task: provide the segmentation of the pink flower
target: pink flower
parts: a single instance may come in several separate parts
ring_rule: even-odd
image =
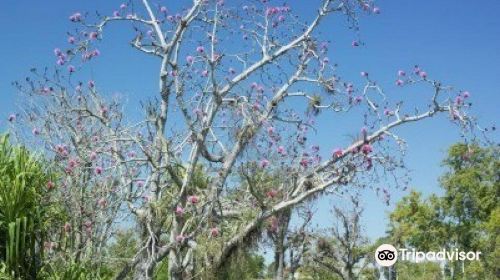
[[[276,190],[272,189],[273,190],[268,190],[270,191],[266,192],[266,195],[267,197],[272,199],[273,198],[277,195],[278,192]]]
[[[169,12],[168,11],[168,10],[165,6],[161,6],[160,8],[160,12],[165,13]]]
[[[196,50],[198,53],[204,53],[205,50],[203,46],[198,46]]]
[[[314,153],[315,153],[319,152],[320,148],[318,145],[313,145],[311,148]]]
[[[362,152],[366,155],[372,152],[373,150],[372,151],[372,146],[369,144],[364,144],[361,149]]]
[[[54,54],[57,56],[61,56],[62,54],[62,53],[61,49],[57,48],[54,49]]]
[[[10,122],[14,122],[16,119],[16,115],[14,114],[12,114],[8,116],[8,121]]]
[[[300,162],[300,165],[305,168],[307,168],[309,164],[309,160],[306,158],[302,158]]]
[[[55,146],[55,148],[56,152],[62,156],[66,156],[68,155],[68,151],[66,145],[62,144],[59,144]]]
[[[282,155],[285,155],[286,153],[285,147],[284,146],[280,146],[277,148],[277,152]]]
[[[69,17],[69,20],[73,22],[77,22],[81,21],[82,17],[81,13],[77,12],[73,14]]]
[[[123,2],[120,6],[120,9],[126,9],[127,7],[128,6],[124,3]]]
[[[360,75],[364,77],[367,77],[368,75],[368,73],[363,71],[359,73],[361,74]]]
[[[427,73],[425,71],[421,71],[420,73],[419,71],[419,76],[424,79],[428,78],[427,77]]]
[[[189,64],[192,64],[194,61],[194,57],[192,56],[188,56],[187,55],[186,60]]]
[[[175,214],[178,216],[182,216],[184,214],[184,210],[181,206],[177,206],[175,210]]]
[[[398,86],[400,86],[404,85],[404,81],[400,79],[396,80],[395,84]]]
[[[195,195],[191,195],[193,196],[188,196],[187,200],[192,204],[197,204],[199,201],[199,197]]]
[[[73,65],[69,65],[68,68],[67,67],[69,73],[72,73],[76,71],[76,69]]]
[[[91,152],[91,153],[89,157],[90,160],[92,161],[96,160],[97,157],[97,153],[95,152]]]
[[[51,189],[55,188],[55,184],[51,181],[48,181],[46,185],[47,189],[47,190],[51,190]]]
[[[275,134],[274,133],[275,131],[274,127],[271,126],[267,128],[267,131],[269,135]]]
[[[79,162],[75,159],[70,159],[68,163],[68,166],[72,169],[76,167],[77,167],[78,163]]]
[[[219,234],[219,229],[216,227],[214,227],[210,229],[210,233],[211,237],[217,237]]]
[[[70,44],[74,44],[76,42],[76,38],[72,36],[68,37],[68,43]]]
[[[71,231],[71,224],[67,222],[66,222],[63,227],[65,232],[67,233]]]
[[[97,166],[94,171],[95,171],[96,176],[97,175],[101,175],[103,171],[103,168],[99,166]]]
[[[100,198],[98,201],[98,205],[103,208],[107,206],[107,200],[104,198]]]
[[[327,57],[326,56],[323,60],[323,64],[328,64],[329,62],[329,58]]]
[[[406,72],[402,70],[399,70],[398,72],[398,76],[402,76],[400,77],[406,76]]]
[[[273,14],[277,12],[278,11],[274,8],[272,7],[268,7],[270,8],[267,8],[266,12],[266,16],[267,14],[268,16]]]
[[[343,154],[343,150],[339,148],[336,148],[333,152],[333,156],[336,157],[341,157]]]
[[[209,71],[206,70],[202,71],[201,76],[203,77],[207,77],[208,76],[208,72]]]
[[[184,236],[182,235],[177,235],[176,237],[176,241],[179,243],[183,242],[184,238]]]
[[[119,11],[114,11],[113,14],[114,17],[119,17],[120,15]]]
[[[377,14],[381,14],[379,13],[381,12],[379,7],[374,7],[373,9],[373,13]]]
[[[421,71],[421,70],[418,65],[415,65],[414,68],[414,73],[418,75]]]
[[[265,167],[269,166],[270,163],[269,160],[265,159],[262,159],[260,162],[260,167],[263,168],[267,168]]]
[[[466,98],[470,97],[470,93],[467,91],[465,91],[462,93],[464,98]]]
[[[61,66],[65,64],[65,61],[63,59],[59,58],[56,62],[57,65]]]
[[[89,88],[94,88],[95,86],[95,82],[92,80],[91,79],[88,83]]]
[[[385,109],[384,111],[384,115],[389,116],[393,115],[394,113],[388,109]]]
[[[359,46],[359,42],[355,40],[355,41],[352,42],[352,47],[358,47]]]
[[[89,33],[89,39],[94,40],[98,38],[98,33],[94,31],[94,32]]]

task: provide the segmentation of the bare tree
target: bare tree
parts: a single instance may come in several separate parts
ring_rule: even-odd
[[[300,222],[293,228],[291,224],[292,218],[292,211],[290,210],[283,211],[272,217],[268,225],[267,233],[272,242],[272,247],[274,251],[274,264],[273,271],[274,279],[282,280],[287,278],[290,279],[295,279],[294,277],[295,273],[302,263],[302,259],[304,255],[309,248],[309,233],[306,231],[313,217],[313,212],[307,207],[302,206],[295,209]]]
[[[315,251],[311,252],[310,257],[312,262],[311,265],[325,269],[345,280],[358,279],[365,266],[369,263],[368,259],[371,252],[369,247],[367,238],[363,236],[360,219],[363,210],[357,197],[351,195],[351,204],[349,209],[345,209],[335,206],[333,212],[337,225],[332,227],[328,231],[332,236],[316,236],[316,246]]]

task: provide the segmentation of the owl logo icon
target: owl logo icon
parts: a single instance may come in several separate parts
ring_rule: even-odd
[[[395,247],[389,244],[382,244],[376,249],[375,254],[375,259],[378,264],[385,267],[391,266],[396,262],[398,257],[397,250]]]

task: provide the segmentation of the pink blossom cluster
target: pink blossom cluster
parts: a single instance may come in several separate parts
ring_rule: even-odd
[[[187,201],[194,205],[195,203],[196,205],[199,201],[199,197],[195,195],[190,195],[192,196],[188,196],[187,200],[189,200]]]
[[[365,3],[361,2],[361,5],[362,9],[368,12],[372,12],[374,14],[379,14],[381,13],[381,9],[379,7],[371,5],[370,4],[367,0]]]
[[[65,158],[69,155],[69,151],[68,147],[64,144],[59,144],[55,146],[55,150],[58,155]]]
[[[219,236],[219,229],[216,227],[212,227],[210,230],[210,235],[213,239],[214,238]]]
[[[266,15],[269,16],[277,15],[290,12],[291,10],[292,9],[288,6],[277,6],[273,7],[268,7],[266,10]]]
[[[270,190],[266,192],[266,196],[271,199],[275,198],[277,196],[278,192],[277,190],[273,189]]]
[[[97,49],[93,49],[95,50],[87,51],[83,52],[82,55],[82,60],[84,61],[88,61],[95,57],[98,57],[100,55],[100,51]]]
[[[66,62],[67,56],[59,48],[55,48],[54,51],[54,55],[56,56],[57,60],[56,59],[56,64],[61,66],[65,64]]]
[[[340,148],[336,148],[332,153],[333,157],[335,158],[339,158],[343,156],[344,154],[343,150]]]
[[[414,74],[418,75],[419,76],[423,79],[426,79],[428,75],[427,76],[427,72],[423,71],[418,65],[415,65],[413,70]]]
[[[75,12],[75,13],[69,16],[69,20],[73,22],[80,22],[82,20],[82,16],[80,12]]]

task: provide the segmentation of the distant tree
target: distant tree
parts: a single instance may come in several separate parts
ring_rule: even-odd
[[[107,265],[113,272],[117,273],[132,259],[137,251],[138,241],[138,237],[135,231],[131,229],[127,230],[118,231],[114,238],[114,242],[110,244],[105,253],[109,256]],[[131,277],[126,278],[130,279]]]
[[[344,209],[334,205],[333,213],[335,218],[335,225],[328,229],[329,234],[323,235],[316,234],[316,245],[314,249],[308,253],[309,259],[308,266],[313,266],[312,270],[322,271],[326,271],[340,279],[347,280],[359,279],[367,266],[370,262],[372,251],[367,238],[363,234],[360,220],[363,210],[360,204],[359,198],[352,196],[348,208]]]
[[[444,190],[443,196],[434,195],[427,199],[422,199],[422,195],[416,192],[412,192],[398,203],[395,209],[390,215],[390,238],[397,244],[401,246],[410,246],[422,250],[457,249],[465,251],[481,251],[480,262],[471,263],[467,262],[452,262],[448,264],[449,273],[453,279],[497,279],[500,275],[498,253],[498,217],[500,209],[500,161],[498,146],[482,147],[476,145],[456,144],[451,147],[444,164],[448,169],[440,181],[441,186]]]
[[[304,206],[296,208],[296,212],[297,218],[294,225],[291,224],[293,211],[284,211],[277,215],[272,217],[267,228],[267,235],[271,241],[271,247],[274,252],[274,259],[269,273],[275,280],[296,279],[295,274],[302,264],[304,258],[311,246],[311,238],[309,228],[311,221],[313,217],[313,213],[309,207]]]
[[[421,193],[412,190],[408,195],[404,197],[398,202],[394,211],[390,213],[390,241],[396,246],[405,246],[403,245],[415,246],[422,250],[433,250],[439,248],[448,238],[448,230],[445,224],[444,218],[444,214],[441,210],[440,200],[436,195],[432,195],[429,199],[424,200]]]

